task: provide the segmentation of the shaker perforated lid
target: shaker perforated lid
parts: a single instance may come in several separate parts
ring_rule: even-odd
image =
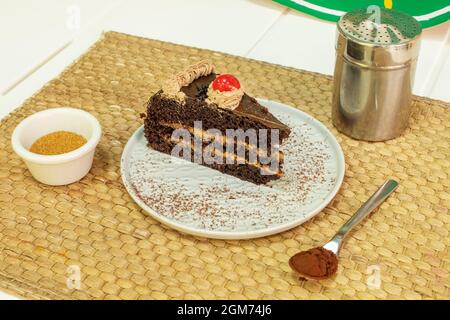
[[[419,53],[420,43],[421,28],[418,22],[412,17],[399,11],[386,9],[376,6],[370,6],[367,8],[359,9],[349,12],[342,16],[337,25],[338,31],[336,46],[337,53],[344,56],[347,60],[358,65],[373,68],[398,68],[405,67],[414,62],[417,58]]]
[[[343,35],[353,40],[382,46],[397,45],[407,43],[416,38],[421,34],[421,27],[417,20],[410,16],[400,11],[387,9],[376,6],[369,6],[371,7],[359,9],[349,12],[342,16],[338,23],[338,28]]]

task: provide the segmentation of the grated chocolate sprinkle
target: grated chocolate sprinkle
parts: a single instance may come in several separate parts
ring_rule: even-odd
[[[286,154],[283,169],[285,173],[283,177],[266,185],[256,185],[191,162],[169,156],[147,147],[145,141],[134,149],[129,169],[130,182],[136,193],[150,209],[167,218],[189,227],[203,230],[237,232],[261,230],[270,227],[275,227],[307,217],[330,193],[336,185],[337,167],[337,160],[333,157],[330,144],[318,133],[318,129],[306,122],[293,121],[287,114],[274,112],[274,114],[292,129],[290,137],[284,142],[280,149]]]

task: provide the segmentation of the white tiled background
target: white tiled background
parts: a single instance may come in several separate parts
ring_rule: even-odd
[[[267,0],[56,0],[0,0],[0,118],[18,106],[25,99],[58,74],[97,39],[102,31],[113,30],[178,43],[215,50],[326,74],[332,74],[334,65],[334,47],[335,23],[321,21]],[[414,90],[416,94],[443,100],[450,101],[450,21],[424,31]],[[0,292],[0,299],[12,297]]]

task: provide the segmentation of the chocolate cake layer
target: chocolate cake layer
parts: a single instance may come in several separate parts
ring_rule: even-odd
[[[234,176],[243,180],[258,184],[265,184],[273,180],[279,179],[281,176],[281,171],[276,174],[261,174],[261,167],[249,164],[237,164],[215,163],[209,163],[201,162],[202,165],[221,172],[227,174]],[[145,135],[148,141],[150,147],[156,150],[170,155],[172,151],[176,144],[176,143],[168,141],[168,136],[162,135],[158,132],[146,131]],[[191,148],[191,161],[193,162],[195,150]]]
[[[187,128],[191,128],[195,126],[195,121],[200,121],[203,129],[206,130],[211,128],[221,130],[225,136],[227,129],[236,130],[240,129],[244,131],[254,129],[257,133],[262,129],[267,130],[267,145],[269,149],[272,144],[272,130],[278,130],[278,135],[275,144],[281,144],[284,139],[288,137],[290,130],[283,128],[273,128],[268,125],[246,115],[237,114],[232,110],[223,109],[209,105],[204,101],[193,98],[187,97],[184,105],[166,96],[160,91],[150,99],[147,111],[147,120],[151,126],[159,125],[163,123],[177,123]],[[243,99],[254,99],[244,94]]]
[[[227,137],[226,133],[222,133],[219,137],[213,136],[208,136],[206,131],[199,131],[195,129],[190,127],[186,128],[182,126],[177,126],[162,124],[153,124],[155,125],[145,127],[145,130],[150,130],[153,132],[159,133],[161,135],[167,135],[170,137],[173,135],[175,130],[180,128],[185,129],[189,132],[192,137],[197,137],[202,140],[205,147],[211,143],[216,139],[218,139],[220,144],[222,145],[224,149],[230,148],[237,151],[241,147],[245,149],[246,155],[247,157],[250,152],[255,152],[263,159],[274,156],[280,159],[284,159],[283,153],[277,148],[272,149],[268,146],[264,145],[264,146],[256,144],[251,143],[247,140],[242,141],[233,137]],[[274,153],[272,156],[272,152]]]
[[[201,140],[197,140],[197,148],[202,152],[209,155],[212,153],[215,155],[220,156],[224,159],[239,161],[241,163],[253,164],[260,167],[264,167],[274,162],[278,163],[280,168],[283,164],[284,160],[284,155],[280,152],[272,155],[262,154],[264,153],[258,154],[259,149],[250,150],[245,148],[237,149],[236,146],[232,149],[220,144],[215,146],[210,140]],[[168,153],[171,153],[172,148],[176,146],[182,147],[187,145],[191,148],[195,148],[193,137],[187,141],[181,138],[178,140],[172,136],[171,132],[166,128],[165,132],[161,130],[156,130],[153,128],[145,128],[144,133],[148,140],[150,136],[158,137],[158,140],[163,144],[167,144],[167,148],[161,151]]]

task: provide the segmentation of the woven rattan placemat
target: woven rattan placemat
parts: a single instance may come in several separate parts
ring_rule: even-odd
[[[0,287],[13,293],[31,298],[133,298],[163,299],[180,298],[273,299],[360,298],[449,298],[450,232],[450,107],[445,102],[416,98],[410,128],[399,138],[383,143],[358,142],[339,134],[330,123],[331,88],[332,82],[329,77],[219,53],[114,33],[107,33],[86,54],[1,123],[0,148]],[[185,235],[165,227],[143,213],[130,198],[122,185],[119,170],[121,152],[129,137],[142,123],[139,116],[151,94],[159,89],[162,79],[190,63],[205,58],[212,59],[218,70],[236,74],[252,95],[283,102],[299,108],[320,120],[337,136],[346,156],[347,170],[342,188],[332,203],[312,220],[288,232],[256,240],[236,241],[208,240]],[[61,187],[50,187],[35,182],[10,145],[10,136],[15,126],[25,117],[39,110],[67,105],[85,109],[98,117],[104,131],[90,174],[78,183]],[[386,178],[399,179],[400,187],[348,240],[340,255],[340,266],[336,278],[320,282],[299,280],[287,265],[288,258],[297,251],[321,244],[334,234],[337,229]],[[67,279],[80,267],[81,289],[67,288]]]

